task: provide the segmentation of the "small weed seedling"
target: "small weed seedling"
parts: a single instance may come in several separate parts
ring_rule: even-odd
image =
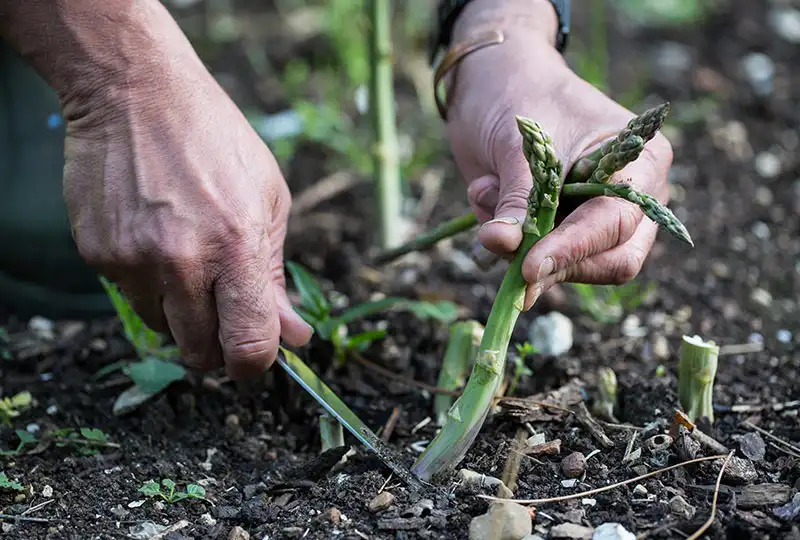
[[[23,409],[27,408],[32,403],[32,397],[30,393],[26,391],[23,391],[9,398],[5,397],[0,400],[0,420],[8,426],[12,426],[11,422],[12,418],[18,417]]]
[[[0,456],[16,456],[22,454],[29,447],[33,453],[42,452],[52,445],[58,448],[69,448],[81,455],[86,456],[96,455],[104,448],[120,448],[119,444],[111,442],[106,434],[100,430],[95,428],[82,427],[77,430],[73,428],[64,428],[46,433],[38,438],[33,434],[25,430],[14,430],[19,442],[16,448],[9,450],[0,450]]]
[[[161,484],[153,480],[147,481],[137,490],[149,498],[159,497],[169,504],[175,503],[185,499],[198,499],[208,501],[205,497],[206,491],[202,486],[194,484],[188,484],[185,491],[176,491],[176,485],[174,481],[170,479],[162,479]]]
[[[134,362],[123,361],[110,364],[96,373],[94,378],[100,378],[120,370],[133,381],[134,386],[126,390],[119,396],[114,405],[114,413],[128,412],[151,397],[161,392],[171,384],[184,378],[186,374],[185,368],[174,362],[178,355],[178,347],[165,345],[166,338],[150,329],[136,313],[117,286],[106,279],[100,278],[123,326],[125,338],[134,346],[139,360]]]
[[[24,489],[23,485],[16,481],[12,480],[8,478],[5,472],[0,472],[0,489],[12,490],[19,491],[23,491]]]
[[[392,309],[407,309],[423,320],[430,318],[449,323],[457,317],[458,308],[454,303],[444,301],[436,303],[409,300],[404,298],[390,297],[354,306],[337,315],[332,314],[333,308],[330,301],[325,295],[316,279],[301,265],[288,260],[286,267],[290,273],[294,284],[300,296],[300,305],[295,307],[296,312],[311,326],[319,336],[333,345],[337,361],[341,366],[350,351],[364,351],[374,342],[386,336],[387,330],[373,330],[349,336],[347,325],[376,313]]]

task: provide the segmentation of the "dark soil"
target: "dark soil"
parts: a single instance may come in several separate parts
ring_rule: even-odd
[[[529,322],[553,306],[575,322],[575,346],[560,358],[537,357],[515,396],[554,400],[548,394],[569,384],[581,390],[590,404],[596,395],[596,368],[612,366],[620,382],[619,422],[645,429],[604,428],[615,445],[606,449],[571,415],[531,408],[525,413],[533,429],[561,442],[560,455],[522,458],[515,498],[557,497],[622,481],[686,459],[673,445],[664,451],[647,451],[644,440],[669,430],[676,405],[676,367],[681,335],[698,333],[723,345],[764,342],[762,351],[721,356],[714,396],[720,411],[710,434],[756,470],[753,478],[725,477],[709,538],[800,538],[800,516],[791,521],[774,512],[800,489],[800,455],[767,438],[764,458],[750,461],[739,447],[748,421],[797,446],[800,442],[798,408],[775,411],[770,406],[800,398],[800,264],[800,167],[797,156],[800,122],[800,51],[768,28],[765,2],[735,0],[701,24],[654,32],[609,30],[615,96],[649,68],[638,110],[668,99],[674,119],[666,132],[675,145],[672,207],[691,232],[697,248],[689,250],[661,234],[640,279],[657,283],[656,293],[617,324],[600,324],[577,308],[570,289],[520,319],[515,337],[524,341]],[[255,538],[466,538],[471,518],[486,511],[488,502],[446,480],[451,497],[435,495],[433,508],[424,508],[383,465],[352,440],[355,454],[336,467],[340,454],[320,455],[316,404],[276,369],[262,381],[238,387],[218,374],[195,374],[127,416],[113,416],[113,400],[130,382],[115,375],[95,381],[98,369],[133,354],[114,321],[58,322],[53,342],[37,338],[12,316],[6,326],[12,346],[2,366],[2,396],[28,389],[36,403],[12,422],[15,429],[91,426],[103,430],[118,446],[90,456],[52,446],[5,459],[4,473],[25,485],[25,491],[0,490],[2,513],[43,519],[39,522],[3,521],[2,535],[9,538],[125,538],[146,520],[162,525],[188,522],[164,538],[226,538],[237,525]],[[467,315],[485,321],[502,271],[466,274],[452,263],[454,250],[469,250],[467,237],[388,269],[365,269],[364,256],[373,240],[369,184],[352,189],[295,217],[287,243],[287,257],[305,264],[354,304],[377,292],[452,299],[465,306]],[[431,415],[432,395],[409,381],[435,384],[448,329],[399,313],[389,316],[391,336],[367,350],[365,357],[397,374],[399,381],[355,361],[335,369],[329,347],[316,340],[301,354],[366,423],[380,430],[396,410],[400,412],[389,442],[409,466],[417,456],[411,444],[433,438],[433,423],[414,428]],[[709,517],[719,462],[706,462],[643,479],[646,495],[632,483],[584,499],[538,505],[533,530],[546,539],[551,528],[565,521],[591,527],[617,521],[642,538],[685,538]],[[246,67],[238,42],[209,52],[212,65],[240,103],[279,111],[286,102]],[[500,478],[521,420],[504,407],[485,427],[460,467]],[[291,189],[298,194],[334,168],[321,146],[303,145],[286,168]],[[137,491],[145,480],[164,478],[204,485],[210,500],[158,505]],[[448,172],[428,226],[464,210],[464,191],[446,154],[436,163]],[[776,64],[773,93],[759,98],[741,72],[741,59],[750,52],[765,52]],[[687,69],[666,75],[652,59],[667,41],[688,45],[693,58]],[[573,487],[562,487],[561,459],[571,452],[593,452],[585,473]],[[781,500],[742,504],[743,498],[757,484],[782,484],[788,492]],[[382,487],[397,496],[392,507],[370,513],[368,505]],[[295,42],[296,53],[312,59],[326,44]],[[679,495],[696,510],[691,516],[674,512],[669,503]],[[623,464],[626,446],[634,432],[641,458]],[[293,53],[265,38],[279,66]],[[764,151],[780,160],[778,173],[766,175]],[[12,428],[2,429],[4,449],[17,444]],[[725,412],[734,404],[754,404],[751,412]],[[699,109],[705,98],[714,110]],[[577,13],[577,36],[584,26]]]

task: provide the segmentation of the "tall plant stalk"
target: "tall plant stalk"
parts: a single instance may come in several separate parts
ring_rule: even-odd
[[[402,196],[393,81],[391,30],[391,0],[367,0],[370,19],[370,108],[376,141],[374,151],[374,164],[379,220],[380,245],[382,249],[389,249],[398,245],[402,240]]]

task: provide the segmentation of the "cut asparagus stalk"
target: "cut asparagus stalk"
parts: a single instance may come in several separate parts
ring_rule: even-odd
[[[580,160],[573,166],[568,175],[565,183],[576,183],[589,181],[603,158],[617,151],[621,143],[632,136],[640,137],[645,145],[660,130],[670,110],[669,102],[648,110],[629,121],[625,128],[620,131],[616,137],[607,141],[599,148]]]
[[[319,424],[321,443],[321,453],[330,449],[344,446],[343,426],[332,416],[326,413],[319,416]]]
[[[618,387],[616,375],[612,368],[606,367],[601,367],[598,371],[598,397],[594,405],[593,410],[595,415],[609,422],[618,423],[614,412],[616,407]]]
[[[719,347],[712,341],[704,341],[701,337],[696,335],[691,337],[683,335],[678,372],[679,400],[681,407],[692,422],[702,418],[707,418],[712,424],[714,420],[713,401],[713,387],[718,363]]]
[[[670,210],[655,198],[645,193],[638,192],[628,185],[624,184],[608,184],[578,183],[576,184],[565,184],[562,191],[563,195],[578,196],[608,196],[621,198],[639,206],[646,216],[655,222],[663,229],[681,241],[693,247],[693,242],[686,228]]]
[[[437,382],[437,386],[442,389],[455,391],[463,386],[478,350],[484,329],[483,325],[473,320],[455,322],[451,327],[450,336]],[[454,396],[439,392],[434,399],[434,413],[439,425],[445,425],[447,418],[447,414],[453,404]]]
[[[517,116],[517,125],[523,139],[523,152],[531,170],[533,183],[528,199],[527,215],[523,227],[523,239],[504,277],[491,310],[471,374],[464,391],[448,412],[447,422],[412,467],[412,472],[425,481],[449,470],[462,460],[474,441],[492,407],[493,400],[503,376],[509,343],[515,324],[522,310],[527,283],[521,273],[523,260],[533,245],[553,229],[561,184],[562,164],[557,158],[551,140],[539,124],[529,119]]]
[[[478,221],[474,213],[470,212],[447,221],[407,242],[395,248],[383,251],[373,258],[374,264],[385,264],[393,261],[413,251],[423,251],[433,247],[437,242],[473,228],[477,225]]]

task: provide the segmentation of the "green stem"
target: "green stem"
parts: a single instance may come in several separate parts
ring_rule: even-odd
[[[455,391],[464,385],[468,373],[477,353],[483,333],[484,327],[479,322],[472,320],[455,322],[451,327],[450,334],[442,365],[437,382],[437,388]],[[434,399],[434,412],[438,425],[444,425],[447,419],[447,415],[454,401],[454,396],[446,393],[438,393]]]
[[[370,105],[376,138],[376,145],[374,159],[380,226],[380,243],[383,250],[396,246],[401,240],[402,218],[401,214],[402,194],[397,139],[392,64],[391,21],[391,0],[370,0],[369,4],[371,24],[370,41]]]
[[[552,230],[557,209],[561,175],[561,163],[557,160],[551,141],[540,125],[522,117],[517,117],[518,128],[523,136],[523,152],[530,165],[533,183],[528,200],[528,211],[523,228],[522,242],[507,270],[492,307],[471,374],[464,391],[448,412],[448,420],[411,469],[420,479],[427,480],[452,468],[462,459],[474,441],[492,407],[493,401],[503,376],[510,339],[523,306],[527,283],[522,274],[522,264],[528,252],[538,241]]]
[[[678,369],[679,373],[679,400],[681,407],[692,422],[702,418],[707,418],[710,422],[714,422],[713,399],[713,387],[718,363],[719,347],[712,341],[705,341],[698,335],[691,337],[683,335],[682,344]]]
[[[384,264],[395,260],[413,251],[423,251],[429,249],[442,240],[473,228],[477,225],[478,221],[475,213],[469,212],[469,213],[453,218],[418,236],[412,240],[394,248],[382,252],[373,258],[374,264]]]

